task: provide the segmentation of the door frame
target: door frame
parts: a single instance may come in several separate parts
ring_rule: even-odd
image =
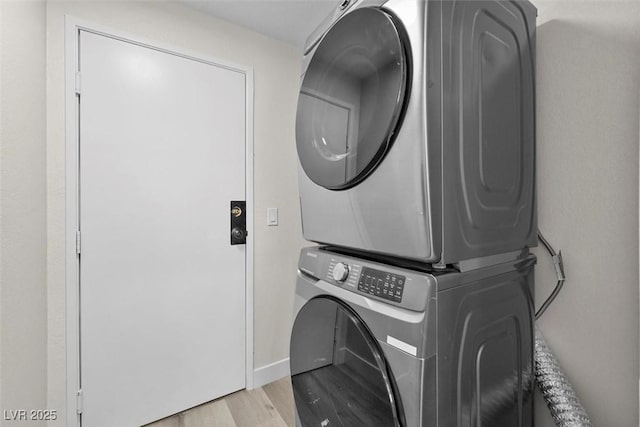
[[[253,352],[254,348],[254,267],[254,92],[254,76],[252,67],[232,63],[228,61],[179,48],[65,15],[65,138],[66,151],[65,156],[65,229],[66,343],[66,368],[67,426],[80,427],[80,419],[78,411],[82,403],[80,392],[80,351],[79,258],[76,252],[76,232],[79,228],[79,107],[76,78],[79,54],[79,31],[84,31],[137,45],[184,58],[242,73],[245,75],[246,116],[245,145],[245,178],[246,218],[248,234],[246,241],[245,272],[245,389],[252,389],[254,385]]]

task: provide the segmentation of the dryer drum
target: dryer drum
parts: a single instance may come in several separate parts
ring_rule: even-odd
[[[390,14],[378,8],[362,8],[350,13],[336,23],[320,42],[303,79],[298,104],[296,127],[297,149],[301,165],[311,180],[325,188],[336,190],[351,187],[363,179],[374,169],[388,150],[400,120],[409,81],[409,58],[403,30]]]
[[[304,426],[337,426],[350,427],[357,426],[402,427],[406,425],[396,384],[379,344],[362,320],[351,308],[335,297],[324,295],[313,298],[307,302],[297,315],[291,336],[291,377],[297,412]]]

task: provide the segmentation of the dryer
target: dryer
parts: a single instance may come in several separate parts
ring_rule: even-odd
[[[296,140],[299,162],[299,186],[304,238],[314,242],[442,266],[460,261],[523,249],[535,245],[537,226],[535,208],[534,50],[536,9],[527,1],[468,1],[374,0],[344,1],[309,38],[305,49],[296,121]]]
[[[531,291],[535,259],[533,255],[463,273],[453,271],[432,274],[403,269],[314,247],[301,250],[296,290],[295,315],[290,346],[291,378],[298,426],[352,427],[357,426],[396,427],[449,427],[488,426],[497,427],[533,427],[533,309]]]

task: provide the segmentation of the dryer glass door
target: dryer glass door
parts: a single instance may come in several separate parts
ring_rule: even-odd
[[[292,332],[290,358],[292,384],[297,413],[302,426],[365,426],[392,427],[405,425],[395,383],[379,345],[367,327],[353,310],[335,297],[321,296],[312,299],[303,306],[296,318]]]
[[[379,163],[390,146],[401,116],[408,80],[408,65],[403,32],[392,16],[378,8],[362,8],[349,13],[342,18],[324,35],[313,55],[305,72],[299,96],[296,124],[296,144],[301,165],[308,177],[317,184],[329,189],[343,189],[354,185],[366,177]]]

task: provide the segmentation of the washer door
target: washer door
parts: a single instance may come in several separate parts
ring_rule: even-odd
[[[396,390],[395,382],[378,343],[361,319],[351,308],[336,298],[328,296],[320,296],[312,299],[305,304],[297,315],[292,331],[290,357],[292,386],[298,416],[302,426],[342,426],[346,427],[361,426],[405,426],[399,397]]]
[[[405,37],[391,15],[378,8],[362,8],[347,14],[328,31],[320,42],[305,73],[299,95],[296,125],[296,144],[301,165],[308,177],[318,185],[335,190],[351,187],[366,177],[378,164],[390,147],[392,139],[401,117],[409,80]]]

